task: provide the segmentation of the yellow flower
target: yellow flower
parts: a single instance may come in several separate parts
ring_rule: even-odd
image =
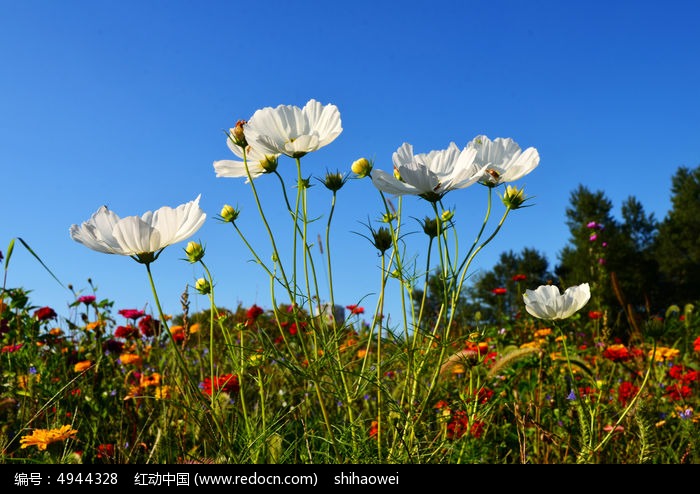
[[[133,364],[139,366],[143,363],[141,357],[135,354],[128,353],[124,353],[120,355],[119,359],[124,365]]]
[[[35,382],[40,382],[40,374],[27,374],[25,375],[17,375],[17,382],[19,389],[28,389],[29,385]]]
[[[22,449],[35,445],[40,450],[46,450],[48,445],[54,442],[61,441],[68,439],[73,438],[78,431],[74,429],[69,425],[65,425],[58,429],[35,429],[32,434],[21,437],[20,441]]]
[[[201,326],[199,323],[195,323],[189,326],[189,333],[192,334],[199,332],[201,328]]]
[[[141,386],[137,385],[130,385],[129,388],[124,400],[127,400],[132,399],[138,396],[140,396],[141,392]]]
[[[84,371],[88,369],[92,366],[92,362],[89,360],[86,360],[79,362],[74,365],[74,371],[79,373]]]
[[[654,356],[654,360],[658,362],[668,361],[673,360],[680,354],[680,350],[672,348],[664,347],[658,347]],[[648,355],[651,357],[653,351],[650,351]]]
[[[59,336],[63,335],[63,333],[62,329],[58,327],[53,327],[49,332],[50,335],[55,336]]]
[[[170,397],[170,387],[168,386],[158,386],[155,390],[155,398],[158,399],[166,399]]]

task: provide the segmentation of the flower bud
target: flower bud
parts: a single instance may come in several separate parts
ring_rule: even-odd
[[[441,218],[442,222],[449,222],[453,219],[454,215],[454,211],[448,210],[444,210],[441,214]]]
[[[390,212],[382,214],[381,221],[382,222],[387,224],[393,222],[397,217],[395,213]]]
[[[654,339],[660,338],[666,331],[666,327],[663,319],[659,317],[652,317],[648,320],[644,322],[644,333],[648,336]]]
[[[422,223],[423,230],[425,234],[432,238],[437,237],[438,231],[438,224],[437,220],[433,218],[425,217]]]
[[[508,185],[505,192],[502,197],[502,201],[505,206],[509,208],[514,210],[520,208],[527,199],[524,193],[524,189],[520,188],[520,189],[512,185]]]
[[[278,164],[278,157],[275,155],[265,155],[265,159],[259,161],[260,166],[264,169],[265,173],[272,173],[276,171]]]
[[[195,288],[200,294],[205,295],[210,293],[211,291],[211,285],[208,280],[204,278],[200,278],[196,281],[195,286]]]
[[[190,263],[194,263],[198,262],[203,258],[205,251],[201,244],[193,241],[189,241],[185,249],[185,252]]]
[[[389,230],[385,227],[381,227],[376,231],[372,231],[374,241],[374,245],[382,254],[392,246],[393,241],[392,236]]]
[[[340,190],[345,183],[346,179],[341,173],[337,172],[333,173],[327,173],[324,181],[324,185],[330,190],[334,192]]]
[[[226,222],[230,222],[233,223],[239,217],[240,211],[227,204],[221,209],[220,215],[222,220]]]
[[[243,126],[247,123],[245,120],[238,120],[235,127],[230,130],[229,136],[233,141],[237,145],[243,148],[247,147],[247,142],[245,137],[244,132]]]
[[[352,172],[354,172],[359,178],[363,178],[369,175],[373,167],[371,162],[365,158],[360,158],[352,163],[351,168]]]

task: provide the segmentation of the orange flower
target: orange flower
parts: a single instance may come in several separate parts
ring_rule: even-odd
[[[126,365],[133,364],[137,366],[141,366],[142,361],[141,357],[135,354],[129,353],[122,353],[119,358],[122,364]]]
[[[92,362],[89,360],[86,360],[79,362],[74,365],[74,371],[78,373],[83,372],[90,368],[92,366]]]
[[[21,448],[22,449],[35,445],[40,450],[46,450],[48,445],[54,442],[61,441],[68,439],[73,438],[78,431],[74,429],[69,425],[65,425],[58,429],[35,429],[32,434],[23,436],[20,440]]]
[[[105,321],[101,320],[96,320],[98,321],[91,322],[86,325],[86,329],[89,330],[93,330],[104,327],[105,325]]]
[[[140,385],[143,387],[152,386],[156,386],[160,385],[161,379],[161,375],[158,373],[154,373],[150,375],[142,375],[140,379]]]
[[[543,328],[535,331],[534,336],[537,338],[542,338],[551,335],[552,331],[551,328]]]

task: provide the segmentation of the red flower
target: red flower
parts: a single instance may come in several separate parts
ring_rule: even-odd
[[[623,381],[620,385],[617,392],[618,396],[618,402],[624,406],[628,403],[631,398],[635,396],[639,389],[638,387],[627,381]]]
[[[590,319],[594,320],[599,319],[603,316],[603,313],[600,311],[595,311],[593,310],[588,312],[589,319]]]
[[[614,344],[608,346],[603,352],[603,357],[604,357],[614,362],[624,362],[630,360],[632,357],[632,355],[624,344]]]
[[[345,307],[349,310],[352,315],[356,315],[363,314],[364,312],[364,308],[359,306],[355,304],[352,304]]]
[[[666,395],[673,401],[678,401],[691,395],[692,391],[690,387],[686,385],[672,384],[666,388]]]
[[[264,313],[264,310],[260,307],[255,304],[249,308],[246,314],[246,325],[250,325],[250,324],[254,323],[257,318]]]
[[[697,381],[700,374],[700,372],[686,368],[684,365],[674,364],[669,368],[668,373],[669,377],[680,381],[685,384]]]
[[[525,274],[517,274],[512,277],[512,281],[513,281],[517,282],[526,280],[526,278],[527,278]]]
[[[371,423],[368,433],[370,438],[376,437],[378,433],[378,421],[374,420]]]
[[[139,336],[139,330],[135,327],[131,325],[125,326],[119,326],[115,329],[114,336],[118,338],[122,338],[126,339],[135,338]]]
[[[34,316],[40,321],[44,321],[52,319],[56,319],[57,315],[53,309],[47,306],[38,309],[34,312]]]
[[[472,424],[470,428],[470,433],[473,437],[478,438],[482,436],[485,426],[484,422],[480,421],[472,423]]]
[[[118,311],[119,314],[128,319],[131,319],[136,320],[144,316],[145,316],[145,312],[140,310],[134,309],[123,309]]]
[[[479,404],[484,404],[490,400],[494,396],[494,391],[490,389],[481,387],[477,392],[475,389],[474,394]]]
[[[694,340],[693,345],[694,351],[699,352],[700,352],[700,336],[699,336]]]
[[[78,302],[83,303],[86,305],[88,305],[94,302],[95,302],[96,298],[94,295],[86,295],[78,298]]]
[[[447,435],[449,439],[457,439],[464,435],[469,429],[469,424],[468,417],[466,412],[461,410],[456,410],[453,414],[450,421],[447,425]]]
[[[160,322],[149,315],[145,315],[138,323],[139,328],[143,336],[149,337],[159,332],[160,328]]]
[[[498,295],[503,295],[507,293],[507,289],[503,287],[498,287],[500,288],[494,288],[492,291],[493,294]]]
[[[12,353],[20,349],[23,345],[21,342],[20,344],[10,345],[3,346],[0,350],[0,353]]]
[[[96,449],[96,458],[101,459],[105,458],[108,459],[112,459],[114,456],[114,444],[99,444]]]
[[[199,385],[203,392],[211,396],[213,392],[225,392],[229,394],[233,394],[239,392],[239,383],[238,376],[231,373],[215,377],[213,381],[209,377],[204,379],[204,381]]]

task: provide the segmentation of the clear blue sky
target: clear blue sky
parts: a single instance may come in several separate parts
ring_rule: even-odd
[[[524,148],[535,146],[541,155],[540,166],[520,181],[535,206],[512,213],[500,235],[478,257],[471,270],[490,269],[503,251],[533,248],[545,254],[552,268],[568,238],[565,213],[572,191],[581,183],[593,191],[603,190],[618,212],[623,201],[632,194],[661,220],[669,210],[671,177],[678,167],[700,165],[700,3],[695,1],[639,2],[487,1],[279,1],[252,2],[159,0],[83,1],[0,0],[0,167],[0,251],[15,237],[23,237],[62,282],[89,294],[88,277],[98,286],[98,297],[115,300],[115,308],[154,308],[145,268],[129,258],[97,253],[69,239],[69,225],[85,221],[103,203],[122,217],[184,203],[202,193],[201,206],[210,217],[194,238],[207,246],[206,261],[215,278],[218,305],[231,308],[256,303],[269,309],[269,283],[231,227],[214,220],[225,202],[242,208],[241,227],[262,249],[267,247],[249,187],[243,180],[215,178],[212,162],[232,158],[223,132],[258,109],[283,104],[302,106],[312,98],[339,106],[344,130],[336,142],[301,160],[307,174],[320,178],[328,171],[346,171],[358,157],[374,158],[376,166],[390,171],[392,153],[405,141],[418,153],[446,147],[453,140],[461,147],[477,135],[512,138]],[[340,191],[333,226],[334,277],[337,302],[345,305],[358,302],[371,310],[379,278],[376,252],[357,232],[364,232],[363,223],[381,213],[377,192],[368,180],[352,180]],[[30,288],[33,302],[65,314],[72,298],[19,243],[10,264],[7,286]],[[203,272],[182,260],[184,243],[168,247],[152,267],[166,313],[180,313],[180,293]],[[456,209],[463,245],[471,243],[484,214],[486,189],[478,185],[446,195],[445,204]],[[327,214],[331,194],[319,184],[311,190],[319,214]],[[408,215],[422,219],[429,211],[425,201],[407,197]],[[190,290],[191,310],[208,309],[208,300]],[[266,180],[266,201],[278,202],[272,180]],[[293,161],[284,158],[280,165],[293,169]]]

